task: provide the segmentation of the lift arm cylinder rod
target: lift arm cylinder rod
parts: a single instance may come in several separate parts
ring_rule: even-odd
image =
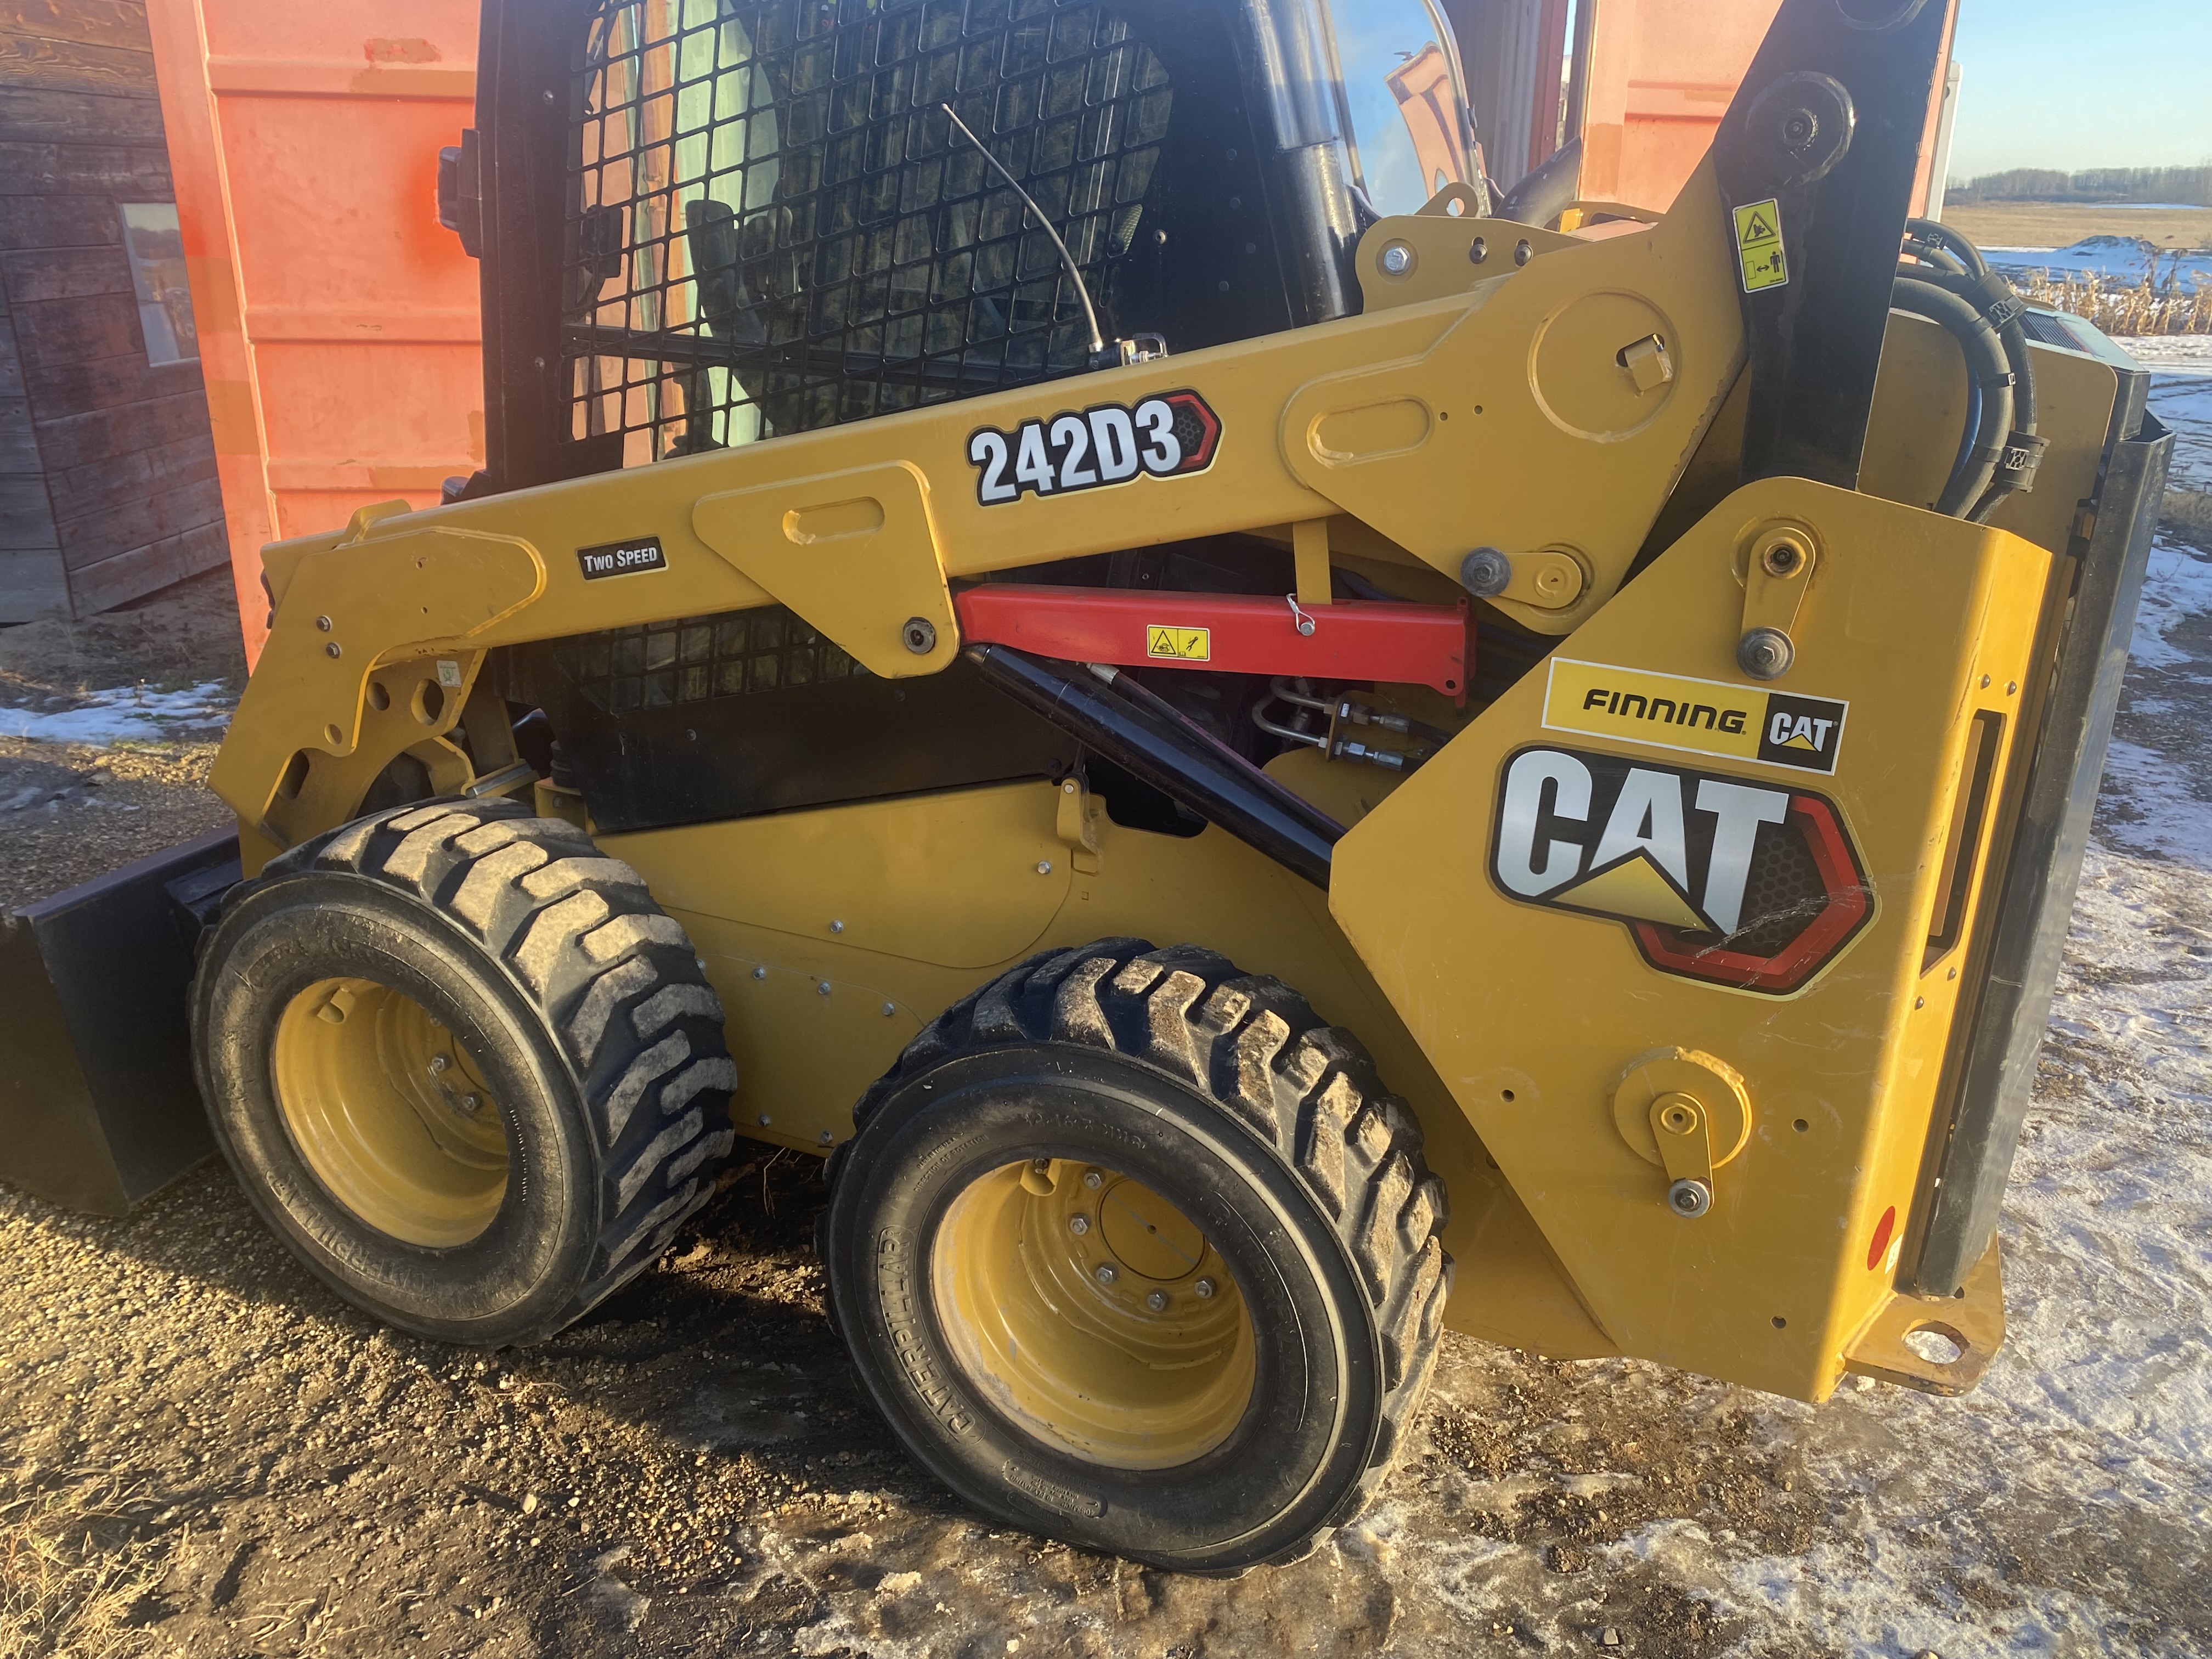
[[[1276,781],[1153,694],[1113,669],[1075,676],[1003,645],[984,645],[965,653],[991,683],[1053,724],[1205,819],[1231,834],[1318,886],[1328,887],[1333,846],[1346,829]]]

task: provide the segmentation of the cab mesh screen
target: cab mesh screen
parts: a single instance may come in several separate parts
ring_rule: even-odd
[[[573,440],[622,433],[625,465],[995,390],[1081,367],[1089,344],[1079,298],[1043,230],[939,106],[949,102],[1055,222],[1106,312],[1116,269],[1140,235],[1172,94],[1160,63],[1099,0],[631,0],[601,6],[580,49],[572,89],[573,142],[562,302]]]
[[[786,608],[771,606],[616,629],[562,641],[554,647],[556,660],[568,680],[594,709],[615,715],[865,676],[866,670]]]

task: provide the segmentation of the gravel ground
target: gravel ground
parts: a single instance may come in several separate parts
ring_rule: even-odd
[[[1814,1410],[1633,1361],[1555,1364],[1450,1336],[1407,1457],[1371,1515],[1305,1562],[1225,1582],[1170,1577],[985,1525],[917,1472],[861,1401],[822,1310],[809,1239],[819,1166],[759,1150],[654,1270],[556,1340],[526,1352],[481,1355],[391,1335],[333,1299],[258,1226],[224,1169],[204,1165],[121,1223],[77,1217],[0,1188],[0,1654],[654,1656],[726,1654],[996,1659],[1002,1656],[1485,1655],[1793,1656],[2204,1655],[2212,1644],[2212,1089],[2203,965],[2212,956],[2212,790],[2198,737],[2212,711],[2212,561],[2170,544],[2154,566],[2156,631],[2139,642],[2042,1079],[2003,1221],[2012,1336],[1978,1394],[1957,1402],[1868,1385]],[[93,797],[153,788],[142,816],[157,844],[198,826],[204,759],[179,750],[142,780],[111,750],[98,790],[0,818],[9,879],[26,848],[58,879],[129,854],[79,843],[121,815]],[[32,744],[0,762],[87,776],[95,761]]]
[[[41,742],[0,733],[0,906],[13,906],[55,892],[230,821],[230,815],[204,787],[216,734],[185,728],[168,741],[103,746]],[[179,585],[135,605],[76,623],[52,620],[0,629],[0,710],[62,714],[100,701],[94,693],[126,686],[161,694],[210,682],[241,690],[246,670],[228,568]]]
[[[0,906],[15,906],[52,894],[235,819],[204,785],[216,750],[213,743],[107,750],[77,744],[53,744],[0,735]]]

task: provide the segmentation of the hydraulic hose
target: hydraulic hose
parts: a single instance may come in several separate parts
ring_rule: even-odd
[[[1962,234],[1938,221],[1919,218],[1907,219],[1905,228],[1907,235],[1922,243],[1942,249],[1959,260],[1970,275],[1979,277],[1987,274],[1988,266],[1978,248]]]
[[[1972,240],[1938,222],[1917,218],[1907,221],[1904,252],[1925,262],[1920,266],[1900,266],[1899,276],[1943,288],[1978,312],[1996,329],[2014,384],[2010,430],[2005,434],[2005,453],[1994,477],[1965,515],[1974,522],[1984,522],[2009,495],[2032,487],[2036,460],[2044,447],[2038,436],[2038,398],[2027,338],[2019,321],[2022,306],[2004,276],[1993,273]]]
[[[1904,240],[1903,250],[1905,254],[1938,270],[1965,275],[1968,269],[1962,261],[1942,246],[1908,237]]]
[[[1948,516],[1964,517],[1980,502],[2003,459],[2014,415],[2014,375],[1997,330],[1970,303],[1916,271],[1908,276],[1902,266],[1893,289],[1895,307],[1940,324],[1956,338],[1965,356],[1969,376],[1980,391],[1980,407],[1971,447],[1954,471],[1935,507]]]
[[[2014,383],[2011,431],[2006,434],[2008,451],[2026,447],[2039,451],[2041,445],[2023,446],[2020,441],[2038,437],[2039,410],[2037,391],[2027,337],[2014,310],[2004,318],[1996,330]],[[2032,465],[2024,477],[2010,476],[2002,469],[1966,516],[1975,522],[1985,522],[1996,507],[2012,494],[2032,483]],[[1900,267],[1900,276],[1909,269],[1913,278],[1943,289],[1972,307],[1978,284],[1970,276],[1935,270]]]
[[[1507,193],[1494,212],[1494,217],[1542,228],[1547,226],[1575,202],[1580,191],[1581,139],[1571,140],[1521,179]]]

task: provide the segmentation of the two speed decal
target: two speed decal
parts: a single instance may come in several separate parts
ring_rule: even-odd
[[[1013,503],[1029,491],[1042,498],[1132,482],[1139,477],[1170,477],[1202,471],[1210,466],[1218,447],[1222,423],[1198,392],[1186,389],[1146,398],[1133,405],[1104,404],[1023,422],[1012,433],[988,427],[977,429],[969,438],[968,457],[978,471],[977,498],[983,506]]]
[[[583,580],[588,581],[629,574],[662,571],[669,568],[665,550],[657,537],[647,537],[627,542],[605,544],[578,550],[578,557]]]

